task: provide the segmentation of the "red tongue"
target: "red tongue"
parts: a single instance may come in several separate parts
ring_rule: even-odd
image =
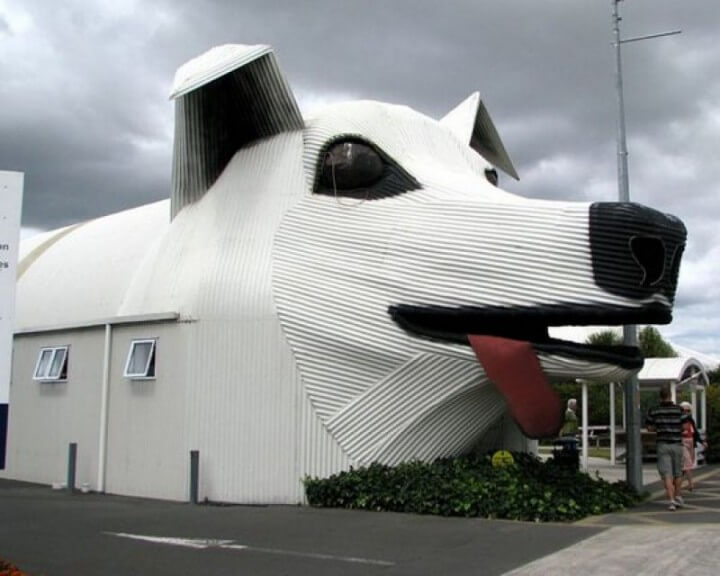
[[[525,435],[531,438],[543,438],[555,436],[561,427],[563,418],[561,401],[557,394],[549,384],[531,344],[527,342],[483,335],[468,335],[471,346],[489,378],[503,395],[515,420]]]

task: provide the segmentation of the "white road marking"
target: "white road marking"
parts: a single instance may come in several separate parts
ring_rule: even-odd
[[[339,556],[319,553],[294,551],[270,548],[254,547],[240,544],[236,544],[234,540],[206,539],[195,539],[153,536],[118,532],[105,532],[109,535],[159,544],[186,547],[197,549],[217,548],[222,549],[251,551],[261,553],[291,556],[322,560],[329,560],[383,566],[394,566],[395,562],[367,558]]]
[[[167,537],[162,537],[125,533],[121,533],[107,532],[107,534],[125,538],[150,542],[154,543],[178,546],[200,549],[224,547],[233,543],[233,540],[201,539],[194,539]]]

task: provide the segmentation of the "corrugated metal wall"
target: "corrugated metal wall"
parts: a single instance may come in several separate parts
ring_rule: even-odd
[[[239,152],[207,194],[178,214],[152,261],[141,267],[123,305],[122,314],[140,314],[168,305],[193,321],[188,327],[185,420],[187,448],[200,450],[201,495],[212,500],[252,502],[298,502],[303,499],[300,478],[306,471],[305,457],[311,461],[308,470],[337,469],[324,463],[342,458],[327,437],[328,453],[322,448],[301,448],[311,455],[300,454],[299,437],[326,437],[313,421],[303,419],[300,407],[306,403],[293,358],[275,311],[271,271],[274,236],[285,210],[306,190],[302,166],[302,136],[299,132],[275,136]]]
[[[193,359],[187,347],[189,324],[163,323],[146,323],[114,327],[112,332],[111,373],[108,403],[106,474],[106,492],[136,496],[183,500],[188,500],[189,456],[186,446],[185,405],[188,381],[187,366]],[[156,379],[132,380],[122,376],[132,339],[156,339],[155,360]],[[91,360],[102,364],[101,355]]]
[[[192,360],[188,362],[185,427],[189,449],[197,449],[200,453],[200,496],[215,501],[229,501],[249,503],[292,503],[302,501],[296,463],[298,422],[296,400],[300,388],[289,348],[281,346],[282,336],[277,321],[270,317],[248,318],[243,322],[215,320],[201,321],[193,325],[189,344]]]
[[[83,482],[95,486],[97,473],[102,371],[104,332],[103,327],[63,332],[16,336],[14,343],[13,372],[10,393],[8,444],[8,464],[6,472],[0,472],[0,476],[47,484],[64,483],[67,478],[68,446],[71,442],[78,443],[76,477],[78,488]],[[69,346],[68,367],[68,380],[64,382],[39,382],[32,379],[41,347]]]

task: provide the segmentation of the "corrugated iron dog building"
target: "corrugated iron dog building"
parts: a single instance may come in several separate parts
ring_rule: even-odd
[[[331,106],[314,117],[304,120],[268,46],[219,46],[178,69],[174,87],[176,122],[171,199],[30,238],[21,248],[6,477],[50,484],[65,479],[68,442],[78,443],[77,481],[97,491],[183,500],[187,498],[189,451],[200,452],[200,495],[216,501],[283,503],[303,501],[302,477],[329,474],[356,465],[458,454],[483,443],[521,448],[525,439],[554,433],[560,412],[546,382],[576,377],[619,381],[643,364],[636,350],[591,348],[549,339],[548,326],[669,322],[685,235],[682,222],[636,204],[555,202],[523,199],[498,188],[496,168],[517,176],[483,103],[475,93],[439,122],[403,106],[366,101]]]

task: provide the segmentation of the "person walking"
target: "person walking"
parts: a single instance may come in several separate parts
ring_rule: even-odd
[[[577,413],[577,400],[574,398],[570,398],[567,402],[567,406],[564,417],[564,423],[559,436],[572,438],[576,439],[579,428]]]
[[[669,510],[674,511],[678,507],[684,506],[684,501],[681,495],[683,472],[683,446],[682,442],[683,422],[684,418],[682,408],[673,402],[669,386],[663,386],[660,391],[660,404],[649,410],[646,420],[647,427],[656,432],[656,443],[657,467],[669,500]]]
[[[567,406],[564,417],[564,423],[559,433],[559,437],[556,441],[556,446],[560,447],[560,452],[555,454],[556,458],[575,469],[579,469],[579,455],[577,441],[577,435],[579,430],[579,426],[577,414],[577,399],[571,398],[567,401]]]
[[[682,408],[684,417],[683,424],[682,440],[683,448],[683,472],[688,484],[688,490],[693,492],[693,471],[697,465],[697,459],[695,445],[701,445],[706,448],[706,444],[702,439],[697,428],[697,426],[692,416],[692,405],[688,402],[681,402],[680,407]]]

